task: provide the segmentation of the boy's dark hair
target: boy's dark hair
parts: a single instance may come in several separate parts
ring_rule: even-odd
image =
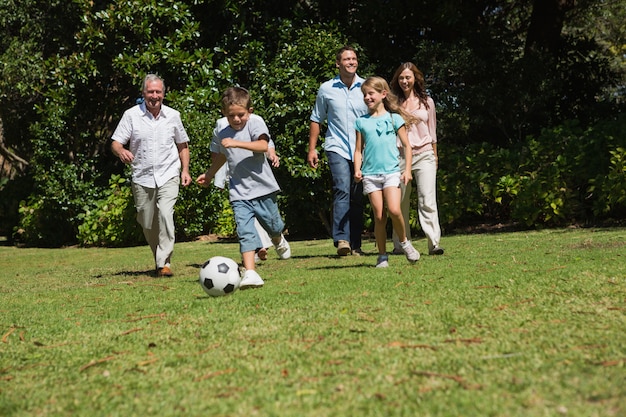
[[[222,110],[226,111],[230,105],[235,105],[250,109],[252,106],[249,92],[245,88],[239,87],[228,87],[224,92],[221,100]]]
[[[340,61],[341,59],[342,54],[347,51],[355,52],[354,53],[358,56],[357,52],[352,46],[346,45],[341,48],[338,51],[336,55],[336,61]]]

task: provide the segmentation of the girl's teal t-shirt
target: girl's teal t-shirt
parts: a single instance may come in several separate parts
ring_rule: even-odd
[[[363,144],[363,160],[361,169],[363,176],[370,175],[390,174],[400,172],[399,161],[399,153],[396,142],[397,130],[405,124],[404,120],[399,114],[386,112],[384,115],[374,117],[368,114],[360,117],[355,121],[355,127],[357,131],[361,133]]]

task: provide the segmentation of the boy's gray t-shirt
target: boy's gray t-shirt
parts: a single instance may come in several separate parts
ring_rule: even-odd
[[[210,147],[211,152],[222,153],[227,157],[229,176],[229,201],[250,200],[265,196],[281,190],[274,176],[264,152],[254,152],[239,148],[224,148],[221,144],[221,139],[230,138],[244,142],[250,142],[258,140],[264,134],[270,139],[269,131],[263,119],[259,115],[252,114],[243,129],[237,131],[231,127],[225,117],[218,120]]]

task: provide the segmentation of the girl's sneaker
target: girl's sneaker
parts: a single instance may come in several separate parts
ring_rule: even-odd
[[[385,268],[389,266],[388,261],[388,255],[386,254],[382,254],[384,255],[378,255],[376,266],[376,268]]]
[[[420,259],[420,255],[418,251],[412,246],[411,242],[408,239],[403,242],[400,243],[408,261],[412,263],[416,262]]]

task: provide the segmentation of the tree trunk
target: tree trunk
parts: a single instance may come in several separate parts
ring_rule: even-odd
[[[526,39],[525,50],[525,56],[536,52],[548,52],[554,55],[558,51],[561,39],[561,33],[563,26],[566,13],[577,6],[578,0],[534,0],[533,9]]]
[[[3,120],[0,117],[0,178],[7,178],[12,179],[15,175],[24,171],[29,164],[28,162],[12,152],[6,146],[4,142]]]

